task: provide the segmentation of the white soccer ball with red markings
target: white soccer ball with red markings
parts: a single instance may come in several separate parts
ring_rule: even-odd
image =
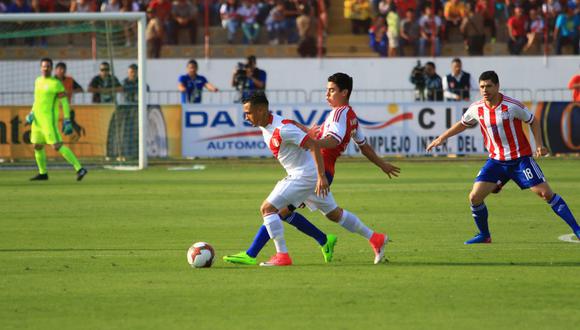
[[[192,267],[197,268],[204,268],[211,267],[213,263],[215,257],[215,253],[213,247],[209,244],[205,242],[197,242],[192,245],[189,249],[187,253],[187,258],[188,262]]]

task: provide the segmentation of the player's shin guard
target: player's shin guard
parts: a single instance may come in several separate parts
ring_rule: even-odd
[[[39,149],[41,150],[34,149],[34,152],[35,158],[39,172],[39,174],[46,174],[47,172],[47,161],[45,148]]]
[[[69,148],[64,145],[60,147],[59,152],[67,162],[73,166],[75,170],[76,171],[80,170],[82,167],[76,156],[74,154]]]
[[[549,203],[553,211],[561,218],[571,227],[574,232],[577,232],[580,228],[569,208],[564,200],[560,195],[554,194],[552,198],[548,203]]]
[[[488,211],[486,206],[484,202],[482,204],[475,206],[476,205],[471,205],[472,216],[473,216],[475,223],[479,230],[482,235],[489,237],[490,235],[489,229],[488,226]]]
[[[289,216],[284,219],[284,221],[290,224],[295,227],[300,231],[316,240],[319,244],[321,246],[325,245],[327,240],[327,236],[301,214],[296,212],[292,212]]]
[[[246,252],[250,257],[256,258],[259,253],[267,243],[270,239],[270,236],[265,225],[262,225],[259,229],[255,236],[253,241],[250,247]]]
[[[373,231],[368,228],[357,216],[343,209],[343,213],[341,218],[338,223],[344,228],[351,232],[359,234],[367,239],[367,240],[371,238]]]
[[[284,236],[284,230],[282,222],[279,215],[276,213],[270,214],[263,217],[265,226],[270,236],[274,242],[276,249],[277,253],[288,253]]]

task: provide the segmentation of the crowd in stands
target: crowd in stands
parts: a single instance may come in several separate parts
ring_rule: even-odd
[[[456,35],[464,45],[469,55],[483,55],[485,42],[495,43],[499,31],[505,31],[506,46],[510,54],[519,55],[529,50],[542,51],[544,46],[552,46],[555,54],[562,54],[562,47],[569,46],[573,54],[579,54],[580,18],[580,0],[422,0],[344,0],[344,17],[350,20],[353,34],[368,34],[370,47],[381,56],[421,55],[440,55],[443,42],[453,42]]]
[[[83,13],[100,12],[131,12],[146,11],[148,19],[147,38],[150,48],[150,57],[159,57],[161,46],[165,44],[174,45],[179,43],[178,37],[180,30],[185,30],[188,34],[187,44],[195,44],[199,41],[198,32],[204,23],[206,7],[210,26],[222,26],[227,32],[227,42],[231,44],[239,43],[248,44],[299,44],[303,56],[316,56],[315,38],[319,27],[324,30],[326,22],[326,7],[330,2],[314,0],[209,0],[207,4],[202,0],[0,0],[0,13],[52,13],[75,12]],[[131,45],[127,36],[127,46]]]

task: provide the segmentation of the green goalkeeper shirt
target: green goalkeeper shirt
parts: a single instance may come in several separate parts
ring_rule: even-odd
[[[46,123],[57,122],[58,120],[59,102],[63,105],[64,118],[70,118],[70,110],[66,95],[65,89],[61,81],[53,77],[45,77],[41,76],[36,79],[34,93],[34,102],[32,110],[34,112],[35,120],[37,120],[41,123]]]

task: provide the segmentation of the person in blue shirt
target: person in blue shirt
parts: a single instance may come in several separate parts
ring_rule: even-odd
[[[187,65],[187,74],[179,76],[178,88],[181,93],[181,103],[201,103],[202,97],[202,92],[204,87],[213,92],[218,92],[218,88],[213,85],[203,76],[197,74],[198,66],[197,62],[194,60],[190,60]]]
[[[562,45],[569,44],[572,46],[574,54],[579,54],[580,49],[579,45],[580,35],[580,15],[575,14],[576,5],[572,3],[564,7],[561,14],[557,17],[553,33],[555,42],[556,54],[562,54]]]
[[[238,67],[233,72],[231,84],[240,94],[236,102],[240,102],[242,100],[247,98],[257,91],[265,91],[266,85],[267,73],[257,67],[257,61],[256,56],[252,55],[247,57],[247,62],[245,65],[242,63],[238,63]]]

